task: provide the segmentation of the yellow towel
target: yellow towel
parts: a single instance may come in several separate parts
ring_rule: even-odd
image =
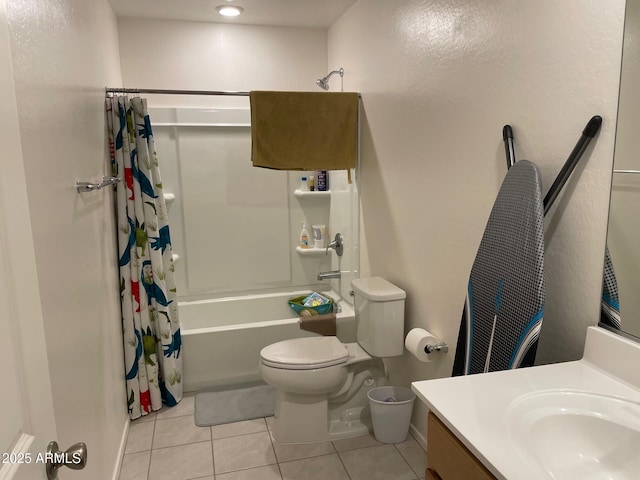
[[[251,91],[250,95],[251,113],[252,156],[253,166],[282,170],[347,170],[356,167],[357,149],[358,93]]]

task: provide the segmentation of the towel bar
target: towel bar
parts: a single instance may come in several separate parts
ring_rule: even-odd
[[[91,192],[89,191],[99,190],[106,186],[115,184],[122,179],[119,177],[108,177],[104,176],[101,183],[97,184],[88,182],[84,182],[76,181],[76,189],[78,193]]]

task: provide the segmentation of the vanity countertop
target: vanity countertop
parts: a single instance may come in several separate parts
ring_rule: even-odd
[[[522,400],[536,395],[560,393],[571,396],[571,392],[586,393],[593,398],[624,399],[630,402],[640,402],[640,345],[598,327],[589,327],[583,358],[577,361],[482,374],[414,382],[411,387],[417,395],[485,466],[498,479],[517,480],[558,478],[550,475],[543,465],[522,446],[522,434],[519,441],[514,439],[513,418],[523,417]]]

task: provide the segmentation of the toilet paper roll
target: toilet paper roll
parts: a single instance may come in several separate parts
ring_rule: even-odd
[[[438,339],[425,329],[417,328],[413,328],[407,335],[405,339],[405,346],[408,351],[421,361],[426,362],[432,362],[431,354],[425,353],[425,346],[430,345],[436,346],[439,342]]]

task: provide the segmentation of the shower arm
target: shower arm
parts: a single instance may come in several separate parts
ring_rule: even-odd
[[[316,84],[321,88],[326,91],[329,90],[329,86],[328,82],[329,78],[335,74],[339,74],[341,78],[344,76],[344,70],[342,67],[338,70],[336,70],[332,71],[324,77],[316,80]]]
[[[330,72],[328,75],[323,78],[323,81],[328,81],[331,76],[335,74],[339,74],[341,78],[344,76],[344,69],[342,68],[338,69],[340,70],[335,70]]]

